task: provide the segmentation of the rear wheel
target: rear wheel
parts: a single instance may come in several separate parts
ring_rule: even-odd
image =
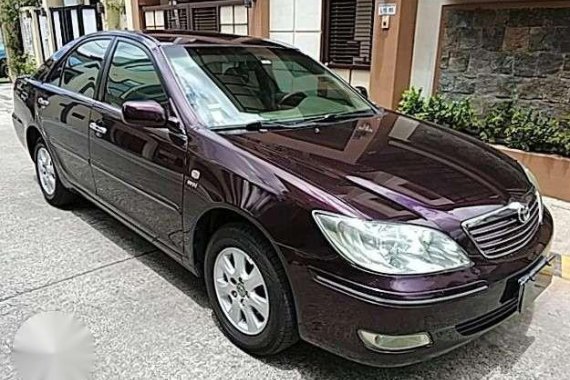
[[[8,72],[8,67],[6,61],[7,60],[1,60],[0,63],[0,78],[7,78],[9,73]]]
[[[212,238],[206,252],[204,272],[208,294],[213,310],[220,323],[223,333],[237,346],[250,353],[258,355],[269,355],[282,351],[296,342],[298,338],[293,303],[287,279],[278,257],[272,247],[263,236],[252,227],[242,224],[229,224],[220,228]]]
[[[45,199],[53,206],[60,207],[67,205],[73,201],[75,196],[71,191],[64,187],[60,180],[52,158],[45,144],[41,139],[36,144],[34,151],[34,157],[37,177],[40,187]]]

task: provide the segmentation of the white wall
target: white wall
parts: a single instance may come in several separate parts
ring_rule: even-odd
[[[354,70],[346,69],[333,69],[337,74],[354,87],[359,86],[365,87],[368,91],[369,89],[370,75],[370,71],[368,70],[352,69]]]
[[[274,40],[281,41],[297,47],[302,51],[315,59],[320,60],[321,52],[322,8],[323,7],[322,0],[270,0],[270,38]],[[353,86],[363,86],[368,89],[369,87],[370,72],[365,70],[334,69],[334,71],[342,77]]]
[[[425,94],[431,94],[436,66],[439,32],[441,20],[442,6],[452,2],[451,0],[420,0],[418,3],[418,11],[416,21],[416,25],[410,85],[416,87],[423,88]]]
[[[321,37],[322,0],[270,0],[270,38],[296,46],[304,52],[316,59],[320,59]]]

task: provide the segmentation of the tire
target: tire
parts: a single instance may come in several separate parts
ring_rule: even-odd
[[[76,199],[75,194],[68,189],[64,187],[60,179],[50,153],[42,139],[39,139],[34,148],[34,158],[37,180],[44,197],[49,204],[56,207],[61,207],[66,206],[73,202]],[[49,186],[46,182],[46,177],[51,177],[53,181],[49,180]],[[45,161],[47,158],[48,162]]]
[[[223,226],[212,237],[207,248],[204,265],[205,282],[211,306],[221,326],[223,333],[236,345],[250,354],[262,356],[275,354],[294,344],[298,339],[297,326],[293,300],[285,272],[277,255],[270,243],[255,229],[245,224],[236,223]],[[216,276],[220,271],[216,272],[216,260],[221,260],[228,257],[228,253],[233,256],[240,251],[244,252],[251,261],[246,266],[251,272],[242,280],[246,286],[253,276],[256,267],[261,274],[265,287],[260,286],[253,290],[247,289],[247,295],[242,299],[246,302],[241,310],[241,326],[231,321],[229,315],[230,311],[223,311],[222,306],[227,309],[229,300],[233,299],[237,301],[242,295],[238,287],[234,287],[234,293],[225,297],[220,296],[220,291],[216,289],[215,280],[220,284],[225,281]],[[262,308],[256,309],[260,299],[264,293],[269,305],[267,318],[263,319]],[[244,331],[250,326],[245,321],[251,321],[252,309],[256,319],[256,327],[263,325],[260,331]]]
[[[5,59],[0,61],[0,78],[7,78],[8,76],[8,68],[6,60]]]

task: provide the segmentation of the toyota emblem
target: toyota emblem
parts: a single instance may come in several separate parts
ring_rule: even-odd
[[[518,220],[522,223],[526,223],[530,218],[530,210],[528,206],[529,205],[521,205],[519,209],[518,210]]]

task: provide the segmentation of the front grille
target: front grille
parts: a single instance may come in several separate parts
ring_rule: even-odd
[[[518,299],[514,298],[504,304],[500,307],[490,312],[472,320],[456,325],[456,330],[462,335],[466,336],[475,334],[486,330],[493,327],[508,318],[518,310]]]
[[[488,258],[496,258],[508,255],[516,252],[525,247],[535,235],[539,227],[541,220],[541,205],[537,195],[531,195],[526,203],[520,202],[514,202],[500,209],[467,221],[462,224],[464,229],[469,236],[483,255]]]

